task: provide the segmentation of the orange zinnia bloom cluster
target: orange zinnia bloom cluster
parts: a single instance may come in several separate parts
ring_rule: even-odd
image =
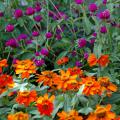
[[[68,68],[68,70],[66,71],[61,70],[59,75],[56,73],[52,71],[44,71],[40,73],[42,74],[38,76],[38,78],[37,82],[43,82],[43,84],[49,86],[54,89],[60,89],[64,91],[69,90],[78,90],[80,86],[79,82],[80,83],[77,79],[77,78],[81,78],[79,77],[83,76],[83,71],[79,68],[75,67],[73,68]]]
[[[29,75],[35,73],[36,73],[36,65],[35,67],[34,62],[28,59],[26,60],[20,60],[22,61],[17,60],[15,66],[14,64],[16,74],[21,74],[21,77],[24,78],[29,78]]]
[[[63,57],[59,59],[58,58],[57,63],[58,65],[62,65],[68,62],[69,60],[69,58],[67,57]]]
[[[36,102],[37,104],[38,111],[39,111],[41,115],[45,115],[50,116],[54,109],[53,100],[54,102],[55,96],[53,95],[49,98],[48,99],[48,94],[45,94],[43,97],[41,96],[38,98]]]
[[[0,61],[0,73],[2,73],[2,69],[3,67],[7,67],[8,65],[7,66],[7,61],[8,60],[4,59]]]
[[[22,91],[24,92],[19,91],[17,96],[16,101],[17,102],[20,104],[24,104],[25,106],[29,106],[31,102],[35,102],[37,98],[37,94],[35,90],[31,90],[33,91]]]
[[[8,88],[12,88],[14,85],[13,79],[12,76],[10,76],[6,74],[2,74],[1,76],[0,74],[0,94],[1,94],[7,90]]]
[[[101,56],[98,60],[97,57],[96,58],[95,54],[90,54],[87,61],[88,61],[88,63],[90,67],[94,66],[98,63],[101,67],[104,67],[108,65],[109,61],[109,55],[101,55]]]
[[[57,114],[59,118],[58,120],[83,120],[83,119],[80,115],[79,117],[79,113],[75,110],[72,110],[68,112],[62,111],[62,112]]]
[[[114,114],[111,110],[111,106],[109,103],[108,105],[104,107],[104,106],[97,105],[96,110],[90,114],[87,120],[114,120],[116,117],[115,112]]]
[[[26,113],[20,112],[18,112],[14,114],[10,114],[9,113],[8,118],[7,120],[29,120],[29,115]]]

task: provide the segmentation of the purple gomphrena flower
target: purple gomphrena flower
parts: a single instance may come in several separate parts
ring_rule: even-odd
[[[35,37],[39,36],[39,32],[38,31],[34,31],[33,30],[32,35]]]
[[[17,39],[18,41],[27,39],[29,37],[25,34],[20,34]]]
[[[21,9],[16,9],[14,12],[14,17],[17,19],[23,16],[23,13]]]
[[[87,60],[89,55],[88,52],[85,52],[84,55],[84,59],[86,59]]]
[[[17,39],[12,38],[10,39],[6,42],[6,46],[9,46],[15,48],[19,46],[16,40]]]
[[[47,48],[42,48],[40,52],[42,56],[43,55],[46,56],[50,53],[49,52]]]
[[[14,58],[13,59],[12,63],[15,64],[16,64],[16,63],[18,59]]]
[[[35,12],[34,8],[30,7],[29,6],[26,10],[26,15],[33,15]]]
[[[107,0],[103,0],[103,4],[106,5],[107,4]]]
[[[76,61],[75,64],[75,66],[80,67],[82,67],[82,63],[80,61]]]
[[[96,39],[92,38],[89,43],[92,45],[94,45],[95,41],[95,40]]]
[[[41,60],[36,60],[34,61],[37,67],[38,66],[39,67],[45,64],[45,62],[42,58]]]
[[[38,15],[34,17],[34,19],[36,22],[40,22],[42,20],[42,16],[40,15]]]
[[[4,15],[4,14],[1,10],[0,12],[0,17],[3,17]]]
[[[52,33],[51,32],[47,32],[45,36],[46,36],[47,39],[50,39],[52,37]]]
[[[97,37],[97,33],[95,31],[92,35],[93,37]]]
[[[95,12],[98,8],[96,4],[95,3],[91,3],[89,6],[89,11],[91,12]]]
[[[83,0],[75,0],[75,3],[77,4],[81,4],[85,1]]]
[[[56,34],[56,38],[57,40],[61,40],[62,38],[61,34]]]
[[[35,54],[36,56],[40,56],[40,52],[38,50]]]
[[[102,26],[100,29],[100,32],[103,33],[107,33],[107,29],[106,26]]]
[[[42,8],[41,7],[40,3],[38,1],[35,6],[35,10],[36,12],[40,12]]]
[[[14,30],[14,25],[10,24],[6,26],[6,31],[9,32],[13,32]]]
[[[54,16],[54,12],[50,11],[48,13],[49,17],[53,17]]]
[[[86,39],[82,38],[78,40],[78,47],[81,48],[85,47],[87,42]]]
[[[77,55],[76,51],[74,49],[71,53],[73,57]]]
[[[108,9],[104,10],[104,11],[99,13],[99,18],[103,20],[111,18],[110,17],[110,11]]]
[[[26,43],[27,45],[32,44],[32,40],[27,40]]]

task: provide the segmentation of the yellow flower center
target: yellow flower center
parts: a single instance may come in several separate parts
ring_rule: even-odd
[[[31,91],[23,91],[25,92],[21,92],[20,95],[25,97],[29,96],[30,92]]]

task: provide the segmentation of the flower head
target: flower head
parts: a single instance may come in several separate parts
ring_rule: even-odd
[[[29,106],[31,102],[35,102],[37,98],[37,94],[35,90],[31,90],[33,91],[19,91],[17,97],[16,96],[16,101],[17,103],[22,104],[26,106]]]
[[[98,60],[98,64],[102,67],[104,67],[108,65],[109,61],[109,55],[105,54],[107,55],[101,55],[101,56]]]
[[[60,65],[62,65],[68,62],[69,60],[70,59],[66,56],[67,57],[63,57],[57,60],[57,64]]]
[[[75,3],[77,4],[81,4],[85,1],[83,0],[75,0]]]
[[[98,9],[97,5],[95,3],[91,3],[89,6],[89,11],[94,12]]]
[[[18,41],[23,40],[25,40],[29,37],[25,34],[20,34],[17,39]]]
[[[51,32],[47,32],[49,33],[46,33],[46,38],[49,39],[52,37],[52,33]]]
[[[9,46],[15,48],[19,46],[19,45],[16,39],[12,38],[10,39],[6,42],[6,46]]]
[[[9,32],[13,32],[14,30],[14,25],[10,24],[6,26],[6,31]]]
[[[107,33],[107,29],[106,26],[102,26],[100,29],[100,32],[103,33]]]
[[[0,12],[0,17],[3,17],[4,15],[4,14],[1,10]]]
[[[78,40],[78,47],[81,48],[85,47],[87,43],[86,39],[82,38]]]
[[[34,31],[33,30],[32,35],[35,37],[39,36],[39,32],[38,31]]]
[[[43,97],[41,96],[38,98],[36,102],[37,102],[37,106],[38,110],[39,111],[41,115],[45,115],[50,116],[54,109],[53,100],[54,102],[55,96],[53,95],[49,98],[48,99],[48,94],[45,94]]]
[[[40,52],[42,56],[43,55],[46,56],[50,53],[49,52],[47,48],[42,48]]]
[[[111,106],[109,103],[108,105],[104,107],[104,106],[97,105],[96,108],[96,110],[90,114],[87,120],[112,120],[116,117],[115,113],[111,112]]]
[[[14,114],[9,114],[7,118],[7,120],[29,120],[29,115],[26,113],[20,112],[18,112]]]
[[[33,15],[35,12],[34,8],[30,7],[29,6],[26,10],[26,15]]]
[[[14,12],[14,17],[17,19],[23,16],[23,13],[21,9],[16,9]]]
[[[103,20],[109,19],[110,17],[110,11],[107,9],[99,13],[99,18]]]
[[[83,120],[83,119],[80,115],[79,117],[79,113],[75,110],[71,110],[68,112],[63,111],[58,113],[57,116],[60,118],[57,120]]]
[[[42,16],[40,15],[36,15],[38,16],[34,16],[34,20],[37,22],[40,22],[42,20]]]
[[[37,60],[37,59],[34,61],[36,66],[39,67],[44,65],[45,63],[44,59]]]
[[[76,61],[75,64],[76,67],[82,67],[82,63],[80,61]]]

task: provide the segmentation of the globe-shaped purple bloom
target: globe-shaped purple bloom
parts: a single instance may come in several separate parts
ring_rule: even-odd
[[[23,16],[23,13],[21,9],[16,9],[14,12],[14,17],[17,19]]]
[[[14,25],[10,24],[6,26],[6,31],[9,32],[13,32],[14,30]]]
[[[95,40],[96,39],[92,38],[89,43],[92,45],[94,45],[95,41]]]
[[[107,4],[107,0],[103,0],[103,4],[106,5]]]
[[[82,38],[78,40],[78,47],[81,48],[85,47],[87,43],[86,39]]]
[[[97,33],[95,31],[92,35],[93,37],[97,37]]]
[[[98,8],[96,4],[95,3],[91,3],[89,6],[89,11],[91,12],[95,12]]]
[[[42,58],[41,60],[36,60],[34,61],[37,67],[38,66],[39,67],[45,64],[45,62]]]
[[[26,10],[26,15],[33,15],[35,12],[34,8],[30,7],[29,6]]]
[[[35,10],[36,12],[40,12],[42,8],[39,2],[37,2],[35,6]]]
[[[62,38],[61,34],[56,34],[56,38],[57,40],[61,40]]]
[[[100,29],[100,32],[103,33],[107,33],[107,29],[106,26],[102,26]]]
[[[19,46],[17,41],[15,40],[17,39],[12,38],[10,39],[6,42],[6,46],[9,46],[15,48]]]
[[[29,37],[25,34],[20,34],[18,37],[18,41],[27,39]]]
[[[75,0],[75,3],[77,4],[81,4],[85,1],[83,0]]]
[[[42,48],[40,52],[42,55],[47,56],[49,53],[48,49],[46,48]]]
[[[110,17],[110,11],[107,9],[99,13],[99,18],[103,20],[111,18]]]
[[[27,40],[26,43],[27,45],[32,44],[32,40]]]
[[[39,32],[38,31],[34,31],[33,30],[32,35],[35,37],[39,36]]]
[[[75,66],[80,67],[82,67],[82,63],[80,61],[76,61],[75,64]]]
[[[47,32],[46,34],[46,38],[49,39],[52,37],[52,33],[51,32]]]
[[[36,22],[40,22],[42,20],[42,16],[40,15],[38,15],[34,17],[34,19]]]
[[[36,56],[40,56],[40,52],[38,50],[35,54]]]
[[[0,17],[3,17],[4,15],[4,14],[1,10],[0,12]]]
[[[85,52],[84,55],[84,59],[86,59],[87,60],[89,55],[88,52]]]

